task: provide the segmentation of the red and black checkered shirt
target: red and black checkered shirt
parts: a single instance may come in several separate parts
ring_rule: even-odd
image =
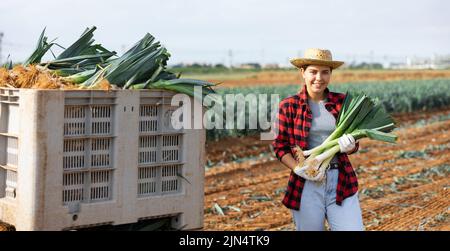
[[[308,150],[307,139],[311,126],[313,116],[307,101],[308,93],[304,84],[302,90],[297,94],[281,101],[279,107],[278,122],[276,126],[278,129],[278,135],[272,144],[275,154],[280,161],[285,154],[290,153],[295,157],[295,146],[297,145],[303,150]],[[338,153],[339,174],[336,192],[336,204],[341,205],[344,199],[351,196],[357,192],[358,188],[357,178],[348,157],[346,153]],[[285,195],[282,202],[287,208],[299,210],[301,201],[302,191],[305,183],[305,179],[297,175],[292,170],[289,180]],[[324,92],[326,97],[325,104],[326,109],[337,119],[345,98],[345,94],[341,93],[330,92],[327,87]],[[357,142],[354,150],[348,154],[355,153],[359,148],[359,142]]]

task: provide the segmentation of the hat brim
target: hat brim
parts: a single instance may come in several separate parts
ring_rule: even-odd
[[[315,59],[299,58],[295,58],[290,60],[291,64],[300,69],[302,67],[306,65],[319,65],[328,66],[332,68],[333,69],[335,69],[339,67],[345,63],[341,61],[332,61]]]

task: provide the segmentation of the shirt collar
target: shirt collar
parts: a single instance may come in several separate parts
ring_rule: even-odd
[[[304,84],[301,90],[298,94],[300,102],[300,105],[307,105],[308,103],[308,95],[307,91],[306,84]],[[330,92],[328,87],[326,87],[326,88],[324,91],[325,96],[325,100],[324,101],[326,106],[330,105],[334,106],[335,104],[329,100],[333,100],[331,96],[332,96],[332,93]]]

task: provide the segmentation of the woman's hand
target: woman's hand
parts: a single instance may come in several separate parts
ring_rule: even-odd
[[[286,154],[281,158],[281,162],[287,167],[292,170],[294,170],[297,165],[299,164],[297,160],[295,160],[291,153],[287,153],[289,154]]]
[[[340,147],[340,152],[342,153],[346,153],[350,152],[355,149],[356,145],[356,142],[354,138],[351,134],[345,134],[338,139],[338,143]]]
[[[300,176],[301,170],[301,166],[297,165],[293,170],[293,171],[296,175]]]

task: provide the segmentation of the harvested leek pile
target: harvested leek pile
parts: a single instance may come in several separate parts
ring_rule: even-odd
[[[162,47],[160,42],[156,42],[154,37],[148,33],[126,52],[122,56],[118,56],[116,52],[108,50],[99,44],[94,44],[93,33],[96,29],[95,26],[85,30],[80,37],[69,47],[65,48],[52,41],[48,42],[48,37],[45,36],[45,29],[41,32],[36,48],[27,60],[21,65],[12,66],[11,62],[4,65],[0,70],[0,87],[19,88],[52,89],[98,89],[102,90],[121,89],[165,89],[194,96],[194,87],[201,87],[203,97],[214,92],[212,88],[215,84],[204,81],[191,79],[183,79],[178,75],[166,70],[167,62],[170,56],[166,48]],[[57,57],[51,49],[55,45],[64,49]],[[55,59],[43,62],[42,58],[50,51]]]

